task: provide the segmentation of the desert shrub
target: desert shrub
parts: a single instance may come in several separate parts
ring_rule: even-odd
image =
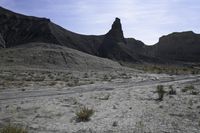
[[[74,84],[70,82],[66,84],[68,85],[66,86],[73,87],[74,85]]]
[[[78,86],[80,85],[79,78],[73,77],[71,77],[70,82],[67,83],[67,86],[71,87]]]
[[[165,93],[166,93],[164,89],[164,86],[162,85],[158,85],[157,87],[157,91],[156,91],[158,94],[158,99],[156,100],[162,101]]]
[[[83,77],[86,78],[90,77],[89,76],[88,73],[84,73]]]
[[[182,92],[188,92],[188,90],[190,94],[193,95],[198,95],[199,93],[196,89],[195,91],[195,87],[192,85],[187,85],[189,86],[185,86],[182,90]]]
[[[53,82],[49,82],[49,86],[53,86],[57,84],[57,82],[55,81],[51,81]]]
[[[50,73],[46,76],[50,79],[53,80],[54,79],[54,75]]]
[[[176,95],[176,89],[175,91],[172,85],[170,85],[169,88],[170,89],[168,93],[170,95]]]
[[[14,126],[9,124],[10,125],[8,125],[4,127],[0,130],[0,133],[27,133],[29,132],[25,129],[21,127]]]
[[[74,81],[75,86],[77,86],[79,83],[79,79],[77,78],[75,78]]]
[[[200,93],[198,92],[194,90],[193,90],[189,93],[192,95],[198,95]]]
[[[108,75],[104,75],[103,79],[104,81],[108,81],[109,79]]]
[[[185,86],[182,90],[182,92],[184,92],[191,91],[195,89],[193,85],[187,85],[189,86]]]
[[[91,116],[94,114],[94,110],[92,109],[88,109],[90,108],[83,106],[85,107],[81,107],[79,111],[76,112],[77,121],[81,121],[86,122],[84,121],[89,121]]]
[[[191,74],[195,75],[193,74],[199,74],[200,73],[199,70],[192,70],[191,73]]]

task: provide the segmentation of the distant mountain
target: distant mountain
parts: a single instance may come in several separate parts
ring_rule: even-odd
[[[12,47],[23,44],[31,42],[39,42],[52,43],[69,47],[69,48],[73,48],[78,50],[92,54],[97,54],[97,50],[103,39],[103,36],[89,36],[77,34],[66,30],[63,28],[53,23],[48,19],[44,18],[40,18],[18,14],[10,11],[3,8],[0,8],[0,39],[3,38],[4,43],[5,41],[4,47]],[[1,42],[0,44],[3,45]]]
[[[200,62],[200,34],[195,34],[194,32],[190,31],[186,32],[175,32],[166,36],[164,36],[160,38],[158,43],[153,46],[154,54],[154,56],[164,59],[176,61],[191,62]]]
[[[141,41],[137,40],[133,38],[125,38],[123,34],[122,26],[119,18],[116,18],[109,32],[104,35],[97,36],[93,35],[83,35],[72,32],[65,29],[53,23],[47,18],[40,18],[29,16],[22,15],[8,10],[0,7],[0,47],[5,48],[15,47],[21,45],[26,46],[24,45],[33,42],[42,44],[45,43],[59,45],[74,49],[93,55],[111,59],[122,62],[141,63],[163,63],[167,62],[167,63],[179,61],[188,62],[200,62],[200,35],[192,32],[173,33],[166,36],[161,37],[158,43],[152,46],[147,46]]]
[[[139,60],[132,51],[132,45],[138,44],[137,41],[133,41],[129,45],[124,37],[120,20],[119,17],[115,20],[110,31],[105,35],[96,36],[92,35],[81,35],[67,30],[53,23],[48,19],[44,18],[40,18],[18,14],[3,8],[0,8],[0,24],[1,32],[0,30],[1,47],[13,47],[24,44],[32,42],[38,42],[51,43],[64,46],[94,55],[106,58],[123,61],[139,62]],[[144,44],[140,42],[139,43]]]

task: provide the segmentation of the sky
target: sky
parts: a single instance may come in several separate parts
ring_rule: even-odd
[[[116,17],[120,17],[124,34],[125,38],[131,37],[144,42],[145,44],[150,45],[154,44],[158,42],[159,37],[166,35],[173,32],[192,31],[196,33],[200,33],[200,0],[0,0],[0,6],[11,10],[20,13],[33,16],[50,18],[51,21],[71,31],[82,34],[91,35],[101,35],[107,33]]]

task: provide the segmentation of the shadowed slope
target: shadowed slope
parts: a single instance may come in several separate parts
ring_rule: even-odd
[[[157,44],[153,46],[154,52],[154,56],[157,56],[163,59],[166,59],[176,61],[195,62],[200,62],[200,35],[195,33],[191,31],[187,31],[189,32],[177,32],[164,36],[160,38],[158,43]]]
[[[44,18],[40,18],[18,14],[15,13],[10,11],[3,8],[0,8],[0,30],[1,28],[0,35],[0,45],[3,45],[1,40],[5,40],[5,47],[12,47],[23,44],[31,42],[37,42],[54,43],[54,44],[66,46],[72,48],[92,54],[97,54],[97,50],[102,40],[102,36],[89,36],[77,34],[66,30],[63,28],[53,23],[48,19]]]
[[[42,43],[28,43],[30,44],[21,45],[17,47],[14,48],[0,49],[0,65],[1,69],[13,68],[20,69],[20,68],[25,69],[31,68],[40,69],[51,69],[60,70],[65,69],[82,70],[82,71],[94,69],[99,70],[107,70],[121,67],[118,63],[107,59],[105,59],[87,54],[76,50],[61,46],[52,44]]]

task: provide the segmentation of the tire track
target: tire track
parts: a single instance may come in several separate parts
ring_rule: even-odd
[[[116,89],[123,88],[138,87],[153,86],[159,84],[170,84],[179,82],[180,83],[190,82],[195,80],[199,80],[200,76],[195,76],[191,77],[187,77],[181,78],[175,80],[171,79],[166,80],[144,81],[139,82],[135,83],[136,82],[130,83],[125,83],[120,85],[113,83],[107,82],[109,83],[103,84],[95,84],[70,88],[69,90],[69,88],[61,90],[51,90],[43,89],[45,90],[40,90],[32,91],[34,90],[28,91],[23,91],[25,92],[20,91],[10,92],[11,91],[7,92],[0,93],[0,101],[13,100],[28,98],[46,97],[50,96],[54,96],[69,95],[79,93],[85,93],[93,91],[110,91]]]

